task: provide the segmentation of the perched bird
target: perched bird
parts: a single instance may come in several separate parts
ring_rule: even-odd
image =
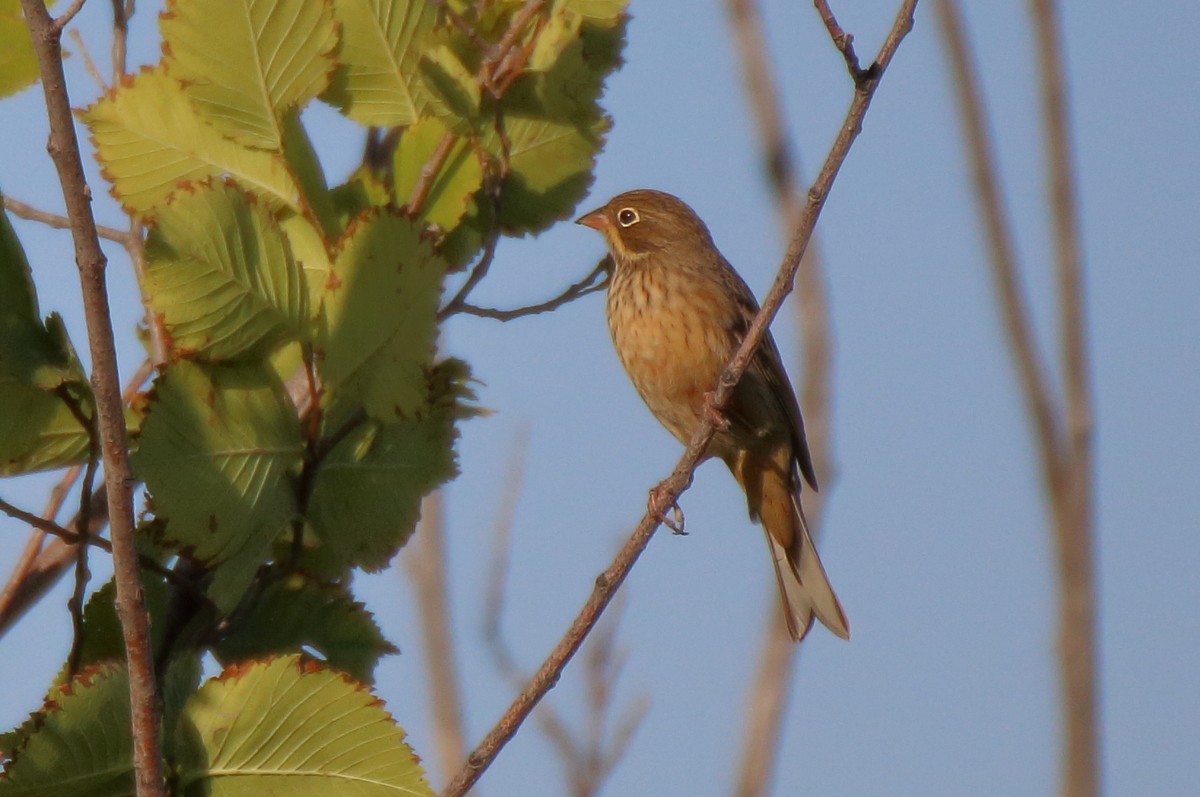
[[[759,309],[751,290],[717,249],[705,224],[687,204],[671,194],[652,190],[637,190],[620,194],[601,207],[580,217],[576,222],[602,232],[615,265],[607,298],[607,320],[616,351],[634,386],[655,417],[685,445],[710,409],[709,397]],[[849,638],[848,623],[811,539],[800,504],[801,476],[815,490],[817,485],[800,411],[775,342],[768,332],[723,410],[723,419],[705,454],[722,458],[744,490],[751,519],[763,524],[792,639],[801,640],[817,618],[838,637]]]

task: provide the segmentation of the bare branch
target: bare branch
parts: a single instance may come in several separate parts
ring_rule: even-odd
[[[866,77],[866,73],[861,67],[853,46],[853,36],[847,33],[841,28],[828,4],[827,0],[814,0],[814,5],[822,19],[835,46],[843,56],[852,79],[857,83]]]
[[[22,0],[22,6],[38,62],[51,132],[48,150],[57,170],[74,239],[93,367],[92,380],[104,460],[117,597],[117,612],[121,622],[129,675],[136,794],[140,797],[157,797],[164,794],[163,764],[160,740],[157,692],[146,610],[141,593],[138,558],[134,538],[133,483],[104,271],[107,260],[102,252],[90,204],[90,190],[85,179],[61,59],[61,27],[52,19],[41,0]]]
[[[10,196],[4,195],[4,208],[19,218],[41,223],[56,229],[71,229],[71,222],[67,217],[39,210]],[[126,232],[110,227],[100,225],[96,227],[99,237],[113,241],[123,246],[128,246],[129,236]]]
[[[655,488],[645,514],[610,566],[598,576],[593,591],[563,637],[506,712],[469,757],[456,779],[443,792],[443,797],[460,797],[472,786],[558,678],[612,598],[660,524],[663,512],[675,503],[691,481],[692,474],[715,431],[709,419],[701,423],[672,474]],[[873,66],[871,78],[857,84],[851,106],[827,158],[808,194],[808,199],[775,282],[738,351],[719,380],[713,401],[716,410],[724,406],[789,291],[831,186],[858,133],[879,82],[902,39],[912,27],[916,0],[905,0]]]
[[[86,0],[73,0],[72,4],[66,9],[62,15],[52,20],[53,32],[58,35],[61,35],[61,33],[82,8]]]
[[[458,296],[438,312],[438,321],[458,313],[497,320],[503,322],[551,311],[575,300],[607,288],[611,272],[611,261],[607,256],[583,279],[570,285],[556,297],[537,304],[509,310],[503,310],[479,307],[468,303]]]
[[[68,603],[73,625],[74,634],[67,661],[67,670],[71,677],[78,673],[82,655],[85,635],[83,611],[85,591],[90,575],[88,564],[89,533],[93,486],[100,454],[100,444],[94,420],[87,415],[80,403],[65,387],[59,390],[60,397],[70,410],[73,416],[88,434],[88,459],[85,466],[79,501],[79,522],[77,527],[80,543],[76,545],[75,571],[75,583],[72,597]]]

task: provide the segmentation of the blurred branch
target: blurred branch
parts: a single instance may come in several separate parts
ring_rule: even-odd
[[[1047,0],[1033,0],[1032,7],[1042,85],[1042,102],[1048,152],[1047,171],[1057,260],[1064,403],[1061,407],[1053,400],[1045,373],[1049,370],[1035,348],[1033,325],[1020,285],[1010,223],[1004,207],[978,79],[958,5],[952,0],[942,0],[938,6],[943,38],[951,64],[981,215],[987,233],[992,269],[1008,338],[1021,378],[1026,408],[1032,419],[1055,536],[1060,585],[1059,662],[1065,732],[1063,794],[1074,797],[1098,795],[1095,610],[1092,497],[1093,468],[1091,446],[1092,416],[1075,184],[1056,8]]]
[[[775,73],[768,59],[766,28],[756,0],[727,0],[727,11],[758,136],[762,160],[785,236],[790,237],[798,223],[803,200],[799,192],[799,168],[785,124]],[[832,485],[831,424],[832,359],[831,322],[824,276],[815,234],[797,273],[798,314],[805,367],[801,400],[814,467],[821,477],[825,492],[812,494],[807,503],[809,525],[815,539],[820,536],[824,502]],[[741,758],[734,794],[740,797],[760,797],[768,793],[777,763],[794,668],[802,649],[777,631],[783,624],[782,606],[771,589],[768,616],[761,643],[758,668],[747,703]],[[825,3],[816,4],[836,47],[843,52],[853,75],[860,71],[850,35],[843,32]]]
[[[88,564],[90,515],[94,482],[100,455],[100,443],[94,418],[88,416],[78,400],[65,388],[61,388],[60,397],[70,410],[73,416],[88,434],[88,458],[84,468],[79,500],[78,541],[75,546],[75,581],[73,594],[68,604],[73,626],[73,638],[67,661],[67,671],[70,678],[78,673],[85,639],[84,616],[84,600],[86,588],[90,575]]]
[[[43,544],[48,531],[36,527],[31,534],[12,572],[0,593],[0,637],[8,625],[6,620],[22,584],[28,579],[42,550]],[[52,489],[42,513],[41,518],[54,522],[71,488],[82,472],[80,466],[73,466],[67,469]]]
[[[442,493],[437,491],[424,500],[419,528],[413,541],[406,549],[404,561],[416,593],[427,670],[431,683],[429,698],[434,720],[434,734],[439,764],[445,781],[453,777],[466,752],[460,681],[452,634],[452,624],[448,583]]]
[[[443,797],[459,797],[470,788],[557,680],[610,601],[662,521],[665,510],[674,505],[690,483],[695,468],[716,431],[707,417],[697,430],[672,474],[652,490],[648,509],[609,567],[597,577],[593,591],[560,641],[495,726],[468,757],[462,770],[443,792]],[[861,128],[863,120],[880,81],[901,41],[912,27],[916,0],[904,0],[894,23],[871,69],[869,78],[857,84],[849,110],[812,187],[777,277],[741,346],[719,380],[712,402],[715,409],[722,409],[791,288],[821,210],[829,194],[837,174]]]
[[[585,731],[581,739],[549,703],[540,706],[536,714],[540,729],[555,749],[562,763],[573,797],[594,797],[617,766],[649,706],[648,698],[643,696],[630,705],[610,739],[607,728],[613,689],[619,677],[624,657],[617,652],[616,641],[620,613],[619,604],[588,640],[585,673],[585,683],[588,697]],[[512,545],[512,536],[517,500],[520,495],[529,430],[522,428],[515,444],[502,506],[497,513],[484,613],[484,637],[496,668],[518,690],[529,677],[519,666],[501,630]]]
[[[61,43],[62,23],[69,15],[53,20],[41,0],[20,0],[39,66],[50,129],[48,150],[56,168],[72,230],[92,362],[92,385],[104,460],[116,589],[116,606],[121,625],[129,675],[135,781],[137,797],[163,796],[164,785],[157,692],[146,608],[142,597],[137,552],[134,538],[133,477],[130,468],[125,423],[104,270],[106,264],[93,216],[62,65]]]
[[[101,74],[84,41],[78,30],[73,28],[68,33],[78,49],[83,60],[86,70],[96,83],[102,93],[107,92],[110,87]]]

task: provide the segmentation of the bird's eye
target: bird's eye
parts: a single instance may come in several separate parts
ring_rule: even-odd
[[[632,208],[623,208],[617,212],[617,220],[622,227],[627,228],[635,224],[640,221],[639,213]]]

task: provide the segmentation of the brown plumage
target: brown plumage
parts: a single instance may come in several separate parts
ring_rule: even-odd
[[[649,189],[626,192],[576,221],[603,233],[615,264],[607,302],[608,325],[620,360],[650,411],[678,439],[686,445],[704,414],[706,399],[741,342],[759,306],[749,288],[718,251],[705,224],[684,202],[669,194]],[[814,616],[839,637],[849,638],[848,624],[813,545],[800,505],[801,476],[815,489],[817,485],[799,407],[774,340],[768,332],[724,410],[728,428],[717,431],[705,455],[722,458],[746,493],[750,517],[764,526],[791,636],[798,641],[808,632]]]

